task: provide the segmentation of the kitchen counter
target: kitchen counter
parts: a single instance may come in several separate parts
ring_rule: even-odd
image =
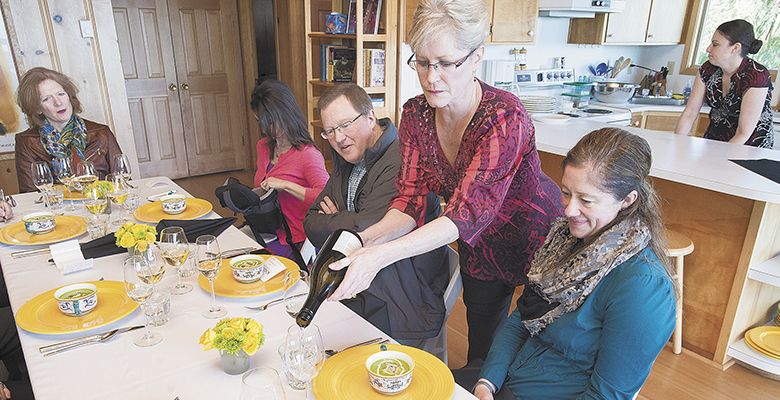
[[[659,131],[622,127],[646,139],[653,150],[652,176],[654,185],[661,198],[665,226],[688,236],[694,242],[695,250],[685,258],[683,309],[683,345],[687,349],[726,366],[730,365],[730,347],[737,346],[747,328],[766,322],[767,313],[780,296],[780,288],[748,278],[750,271],[780,253],[780,185],[733,163],[728,159],[753,159],[766,158],[780,161],[780,151],[736,145]],[[616,125],[580,118],[561,124],[535,123],[537,146],[544,171],[559,184],[562,173],[560,164],[567,151],[573,147],[582,136],[596,129]]]

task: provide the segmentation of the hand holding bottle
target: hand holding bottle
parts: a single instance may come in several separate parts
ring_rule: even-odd
[[[359,293],[367,289],[381,269],[389,264],[382,261],[380,245],[372,247],[360,249],[356,251],[347,258],[341,260],[330,265],[330,270],[340,271],[347,268],[343,281],[336,291],[329,297],[329,301],[337,301],[354,297]]]

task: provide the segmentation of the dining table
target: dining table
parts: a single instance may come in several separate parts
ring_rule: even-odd
[[[184,295],[170,295],[170,320],[163,325],[151,328],[163,336],[161,343],[148,347],[137,347],[133,342],[142,329],[117,335],[109,340],[46,357],[39,352],[39,347],[117,328],[144,324],[145,317],[140,308],[112,323],[98,324],[95,328],[75,333],[32,333],[17,327],[35,396],[37,400],[83,399],[159,399],[163,400],[238,399],[242,386],[241,375],[228,375],[222,370],[218,350],[204,351],[198,340],[202,333],[216,324],[217,320],[205,318],[201,313],[212,303],[211,294],[190,277],[193,290]],[[92,268],[64,275],[51,260],[48,252],[22,258],[11,257],[14,252],[48,246],[17,246],[2,244],[0,248],[0,261],[14,315],[24,304],[42,293],[73,283],[102,280],[123,282],[123,263],[129,254],[123,253],[94,259]],[[262,324],[265,342],[250,359],[251,367],[270,367],[279,371],[283,383],[282,363],[277,350],[284,341],[289,327],[295,323],[283,306],[272,306],[263,311],[251,310],[244,307],[262,304],[281,297],[281,292],[249,298],[233,298],[217,296],[217,302],[227,309],[227,317],[249,317]],[[325,349],[339,349],[377,337],[392,339],[339,302],[326,301],[319,310],[313,322],[320,328]],[[174,190],[187,196],[187,192],[166,176],[131,180],[143,204],[147,203],[147,196]],[[216,238],[222,251],[246,247],[260,248],[257,242],[234,226],[230,226]],[[17,204],[14,210],[14,218],[0,227],[20,221],[23,214],[46,210],[45,204],[36,202],[40,193],[26,193],[13,196]],[[156,290],[167,290],[176,283],[178,276],[171,266],[167,270]],[[66,199],[64,214],[91,218],[80,201],[73,201],[74,209],[69,210]],[[304,391],[294,390],[284,383],[286,400],[306,399]],[[467,390],[455,384],[452,399],[476,399]],[[220,218],[213,210],[200,219]],[[89,241],[88,234],[77,237],[80,242]],[[367,380],[367,376],[354,376],[349,379]]]

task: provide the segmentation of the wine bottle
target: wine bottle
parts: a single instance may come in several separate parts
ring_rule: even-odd
[[[348,256],[358,249],[362,248],[362,240],[356,232],[345,229],[339,229],[329,236],[315,260],[310,270],[310,284],[308,296],[303,306],[296,317],[296,323],[302,327],[307,327],[311,322],[319,307],[336,289],[344,278],[347,268],[336,271],[330,269],[329,265]]]

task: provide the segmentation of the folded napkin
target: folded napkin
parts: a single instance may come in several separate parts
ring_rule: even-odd
[[[218,236],[236,221],[236,217],[223,218],[203,220],[163,220],[158,223],[156,227],[158,232],[167,227],[175,226],[179,226],[183,228],[189,242],[193,242],[199,236],[208,234]],[[113,232],[105,236],[81,244],[81,248],[84,258],[97,258],[127,252],[127,249],[116,246]]]
[[[780,184],[780,161],[765,159],[752,159],[744,160],[732,159],[731,161],[749,170],[775,182]]]
[[[50,245],[50,251],[54,262],[63,275],[91,268],[93,267],[93,260],[89,259],[85,260],[80,250],[78,241],[74,239]]]

